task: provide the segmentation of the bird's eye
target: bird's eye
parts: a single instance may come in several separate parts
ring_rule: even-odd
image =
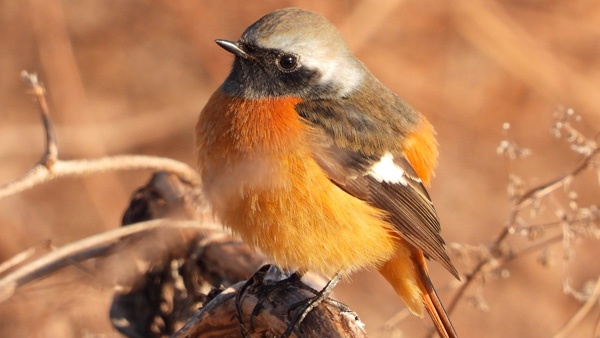
[[[281,69],[286,71],[290,71],[296,68],[298,64],[298,61],[296,56],[288,54],[284,54],[279,58],[278,63]]]

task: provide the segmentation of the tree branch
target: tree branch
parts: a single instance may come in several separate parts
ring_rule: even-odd
[[[514,207],[519,209],[531,203],[534,199],[542,197],[565,185],[576,177],[580,173],[591,165],[593,157],[600,152],[600,148],[596,148],[585,156],[581,163],[567,174],[531,189],[521,196]]]
[[[205,304],[202,309],[175,334],[170,338],[178,338],[191,337],[197,338],[220,337],[280,337],[289,325],[289,318],[299,302],[305,301],[315,296],[302,285],[292,285],[272,291],[272,285],[288,277],[275,267],[267,265],[256,272],[247,283],[242,282],[234,285],[224,290]],[[321,338],[325,337],[332,338],[350,337],[357,338],[367,338],[364,326],[356,314],[339,303],[333,303],[323,302],[312,310],[301,324],[293,330],[292,337]],[[243,292],[241,299],[240,311],[243,318],[238,318],[236,303],[237,292]],[[240,322],[244,322],[244,326],[250,329],[245,335],[240,334]],[[250,323],[250,319],[258,303],[260,309]]]
[[[68,244],[45,255],[17,269],[0,280],[0,302],[6,300],[12,296],[17,288],[72,264],[75,262],[80,262],[91,258],[103,256],[106,252],[110,250],[122,240],[127,238],[161,228],[193,229],[196,231],[210,231],[216,229],[222,229],[220,225],[212,223],[201,224],[197,221],[155,220],[125,227],[115,229]]]
[[[55,136],[50,119],[48,106],[45,97],[45,89],[39,81],[36,74],[23,71],[21,76],[30,87],[30,91],[35,97],[38,104],[46,135],[46,148],[41,161],[20,178],[0,186],[0,199],[19,193],[32,188],[37,185],[48,182],[60,177],[71,176],[81,176],[117,170],[142,170],[167,171],[175,174],[184,180],[191,183],[199,183],[200,179],[198,174],[193,168],[182,162],[167,158],[139,155],[125,155],[104,157],[96,159],[74,160],[63,161],[58,158],[58,150]]]
[[[591,165],[592,161],[600,150],[600,148],[597,148],[585,156],[581,163],[568,173],[546,183],[537,186],[530,189],[521,196],[514,204],[507,223],[492,243],[490,247],[491,256],[480,261],[469,274],[466,274],[465,282],[459,287],[456,293],[448,305],[447,310],[449,314],[453,312],[457,304],[466,290],[481,272],[483,267],[490,263],[493,260],[500,258],[502,254],[500,249],[504,241],[510,233],[510,230],[515,224],[518,214],[522,208],[532,202],[534,198],[540,198],[563,186]]]
[[[22,177],[10,183],[0,186],[0,199],[19,193],[32,188],[40,184],[48,182],[60,177],[77,176],[82,176],[111,171],[120,170],[162,170],[173,173],[185,180],[191,183],[196,183],[200,181],[198,173],[186,164],[172,159],[160,157],[140,155],[118,155],[94,159],[72,160],[58,160],[49,168],[42,164],[38,164],[31,169]]]
[[[21,74],[22,79],[30,86],[30,93],[35,97],[38,104],[46,135],[45,151],[40,163],[49,168],[58,160],[58,151],[56,137],[51,123],[49,111],[45,95],[46,91],[42,84],[38,79],[37,74],[33,73],[29,73],[26,71],[22,71]]]
[[[590,150],[586,152],[582,161],[569,172],[545,183],[534,187],[528,190],[513,200],[513,204],[507,222],[495,239],[489,246],[489,255],[484,256],[465,277],[464,281],[459,287],[446,308],[449,314],[453,313],[458,303],[463,297],[466,291],[472,284],[483,272],[485,267],[494,261],[501,260],[500,264],[505,264],[521,255],[530,253],[546,245],[558,242],[564,238],[562,234],[515,253],[502,250],[505,241],[512,232],[517,221],[519,214],[523,208],[532,204],[535,200],[546,196],[558,189],[565,186],[586,169],[593,165],[593,161],[600,150],[595,142],[588,143]],[[432,337],[435,331],[431,329],[425,337]]]
[[[600,278],[598,278],[595,284],[594,289],[590,296],[584,304],[579,309],[559,330],[552,338],[566,338],[569,334],[589,312],[593,307],[597,306],[597,302],[600,297]]]

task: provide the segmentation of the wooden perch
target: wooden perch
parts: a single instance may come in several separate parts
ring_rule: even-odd
[[[219,231],[215,231],[205,236],[198,236],[183,246],[172,248],[160,259],[153,258],[145,261],[149,263],[146,271],[141,271],[133,283],[129,285],[122,285],[114,297],[110,312],[111,321],[119,331],[129,337],[162,337],[169,336],[188,321],[200,308],[215,285],[229,285],[248,278],[252,272],[263,264],[263,258],[235,239]]]
[[[242,313],[244,326],[249,330],[249,337],[278,336],[286,330],[290,317],[287,312],[298,302],[314,296],[306,285],[300,283],[275,292],[267,297],[261,295],[273,283],[286,277],[281,271],[268,265],[255,272],[264,262],[263,256],[238,240],[223,233],[215,232],[210,235],[201,236],[169,253],[167,259],[155,260],[133,285],[116,294],[111,307],[111,318],[114,326],[128,337],[161,337],[172,334],[181,328],[173,337],[242,337],[241,327],[236,315],[235,297],[246,279],[251,278],[242,296]],[[167,216],[179,218],[205,219],[209,213],[200,205],[201,194],[198,187],[182,181],[172,174],[156,173],[148,184],[137,191],[124,217],[124,224]],[[306,337],[367,337],[357,316],[342,305],[334,305],[327,303],[319,306],[308,315],[302,325],[294,331],[293,336]],[[259,298],[263,300],[261,311],[250,326],[249,318]],[[309,275],[307,282],[316,288],[321,284]]]
[[[172,334],[197,312],[214,286],[230,285],[246,279],[265,262],[263,257],[220,229],[199,232],[189,240],[165,247],[160,245],[155,249],[162,251],[162,255],[152,252],[147,252],[141,257],[135,259],[145,261],[146,271],[140,271],[135,281],[122,285],[114,297],[110,312],[111,321],[118,330],[129,337],[163,337]],[[123,226],[128,227],[133,226],[137,223],[160,218],[195,220],[213,222],[210,211],[204,202],[200,187],[182,180],[175,175],[164,172],[159,172],[154,174],[150,181],[134,193],[129,206],[123,215]]]
[[[244,288],[245,283],[238,283],[224,290],[204,305],[200,312],[175,334],[171,338],[241,337],[240,326],[240,320],[248,331],[248,337],[279,337],[288,327],[290,314],[293,314],[295,305],[314,296],[312,292],[306,290],[304,285],[295,285],[279,289],[265,296],[265,291],[275,283],[288,277],[273,265],[266,265],[254,274],[249,282],[249,287]],[[341,304],[322,303],[309,313],[300,326],[295,328],[291,337],[321,338],[350,337],[367,337],[365,330],[356,313],[350,311]],[[240,290],[244,290],[241,296],[241,320],[237,317],[236,296]],[[253,311],[261,299],[260,311],[250,324],[250,318]]]

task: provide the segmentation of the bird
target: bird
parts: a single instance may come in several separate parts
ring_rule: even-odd
[[[427,190],[437,164],[438,148],[434,129],[425,117],[383,84],[353,55],[341,33],[323,15],[300,8],[285,8],[270,12],[249,26],[237,41],[218,39],[216,43],[235,57],[230,73],[209,99],[200,114],[195,128],[196,136],[197,162],[205,194],[219,220],[247,243],[259,249],[277,265],[301,274],[310,271],[327,276],[333,282],[358,270],[373,267],[388,281],[413,314],[422,317],[428,312],[441,337],[457,337],[456,333],[429,278],[426,259],[437,261],[458,280],[460,276],[445,250],[439,219]]]

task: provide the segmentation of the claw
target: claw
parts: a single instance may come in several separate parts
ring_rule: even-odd
[[[279,269],[277,274],[275,274],[277,280],[267,285],[262,285],[260,292],[258,295],[258,301],[250,315],[249,322],[249,330],[244,323],[242,311],[242,301],[244,293],[252,286],[258,284],[263,284],[267,276],[274,275],[268,272],[274,267],[271,265],[266,265],[262,267],[250,278],[246,282],[239,290],[236,296],[236,312],[242,334],[245,337],[254,330],[254,320],[258,315],[263,307],[264,300],[267,300],[270,295],[279,290],[285,289],[289,286],[296,286],[304,289],[309,288],[313,293],[317,292],[313,289],[308,287],[301,283],[302,274],[298,272],[295,272],[281,280],[285,275]]]
[[[243,296],[248,288],[255,284],[258,279],[262,280],[270,268],[270,265],[266,265],[262,267],[251,276],[238,291],[235,300],[236,314],[240,327],[242,337],[250,337],[250,332],[244,323],[243,319],[242,308],[242,302]]]
[[[329,296],[333,289],[338,283],[340,280],[341,276],[340,272],[331,279],[321,291],[317,292],[315,296],[306,300],[297,303],[291,306],[292,307],[288,310],[288,314],[295,309],[299,307],[302,309],[298,312],[290,319],[290,323],[286,330],[279,338],[288,338],[291,334],[294,328],[297,326],[299,327],[309,313],[316,307],[323,302],[329,300]]]
[[[269,265],[265,265],[254,274],[239,290],[236,296],[236,310],[241,332],[243,337],[249,337],[254,328],[254,320],[259,314],[263,307],[263,303],[274,293],[290,286],[294,286],[312,293],[315,296],[293,304],[288,310],[288,314],[290,321],[288,326],[280,338],[289,338],[295,327],[299,327],[309,313],[320,304],[324,302],[349,310],[347,306],[339,302],[329,298],[333,288],[337,285],[341,278],[341,273],[336,274],[325,286],[322,290],[318,291],[302,283],[301,282],[302,274],[298,272],[294,272],[286,278],[276,280],[267,285],[263,285],[265,277],[269,276],[269,272],[273,266]],[[263,284],[258,295],[258,300],[251,313],[249,318],[250,328],[248,329],[244,323],[242,311],[242,301],[244,294],[250,287]],[[285,276],[282,274],[276,277]]]
[[[254,320],[258,315],[263,306],[264,301],[272,294],[277,291],[284,289],[289,286],[299,285],[297,284],[301,279],[301,273],[295,272],[288,277],[282,280],[277,281],[270,285],[264,286],[258,296],[258,301],[253,310],[250,316],[250,327],[252,331],[254,328]]]

